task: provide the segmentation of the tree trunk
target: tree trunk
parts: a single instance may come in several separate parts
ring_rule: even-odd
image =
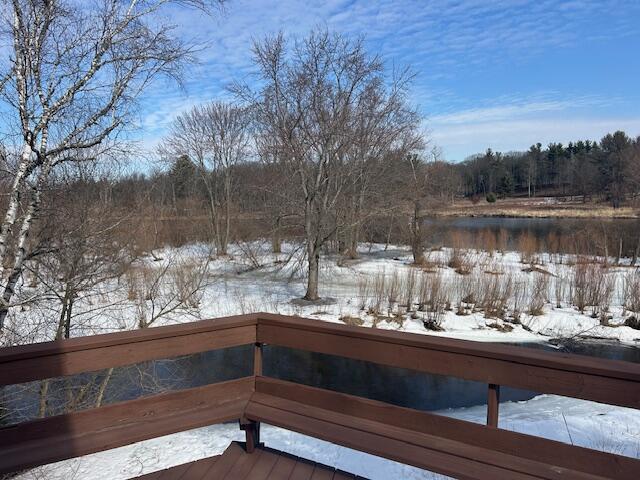
[[[619,246],[618,253],[616,259],[616,265],[618,265],[620,264],[620,260],[623,254],[623,239],[621,238],[619,238]]]
[[[64,334],[64,338],[69,339],[70,337],[71,316],[74,300],[73,301],[74,295],[73,290],[70,297],[69,302],[69,304],[67,310],[67,314],[65,324]]]
[[[56,339],[60,339],[64,337],[64,335],[66,328],[66,324],[65,326],[67,316],[68,300],[68,292],[66,292],[62,302],[62,308],[61,313],[59,317],[59,321],[57,330],[56,335]]]
[[[635,266],[638,258],[639,255],[640,257],[640,239],[639,237],[637,245],[634,251],[632,260],[631,265],[631,266]]]
[[[272,252],[277,254],[281,253],[281,216],[276,217],[272,233]]]
[[[420,205],[419,201],[414,201],[414,209],[411,228],[412,232],[412,252],[414,264],[419,265],[424,264],[425,261],[422,234],[419,215],[420,211]]]
[[[318,290],[319,266],[319,255],[315,250],[312,254],[308,255],[308,273],[307,290],[304,299],[314,301],[319,299]]]
[[[29,173],[29,163],[32,151],[28,145],[24,145],[21,160],[13,182],[6,213],[5,218],[0,229],[0,278],[4,273],[5,257],[10,234],[17,218],[20,205],[21,193],[25,180]]]
[[[50,380],[46,379],[41,382],[40,387],[40,393],[38,417],[43,419],[46,415],[47,409],[47,399]]]
[[[50,166],[45,164],[36,184],[32,188],[32,194],[30,202],[25,213],[24,213],[15,251],[14,265],[3,290],[2,297],[2,306],[0,306],[0,330],[4,328],[4,323],[8,314],[8,308],[15,292],[15,287],[22,274],[25,259],[27,258],[28,239],[32,224],[39,211],[41,199],[42,191],[47,180]]]
[[[395,212],[391,212],[391,217],[389,223],[389,227],[387,232],[386,241],[384,249],[385,253],[386,252],[391,242],[391,238],[393,229],[394,222]]]
[[[113,367],[109,368],[105,377],[101,383],[99,389],[96,400],[95,405],[96,408],[101,407],[104,399],[104,394],[106,390],[108,384],[113,373],[114,369]]]
[[[227,166],[227,170],[225,178],[225,229],[222,238],[221,251],[221,255],[226,255],[229,241],[230,234],[231,212],[231,180],[230,173]]]

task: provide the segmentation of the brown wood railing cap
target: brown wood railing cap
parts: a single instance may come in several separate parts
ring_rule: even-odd
[[[166,338],[176,337],[245,326],[257,325],[257,314],[252,314],[242,315],[196,321],[183,324],[156,327],[127,331],[85,336],[68,339],[0,348],[0,366],[4,363],[24,359],[105,347],[144,342]]]
[[[542,366],[557,369],[631,380],[640,382],[640,364],[630,362],[592,357],[581,355],[528,348],[518,346],[440,337],[410,333],[351,326],[293,316],[286,316],[267,313],[257,313],[258,325],[270,325],[344,336],[400,345],[501,360],[527,365]]]

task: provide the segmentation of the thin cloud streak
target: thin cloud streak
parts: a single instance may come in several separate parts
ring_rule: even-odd
[[[591,118],[574,118],[563,116],[537,118],[465,123],[431,127],[431,139],[438,144],[444,146],[444,155],[447,160],[461,161],[471,153],[480,153],[488,147],[496,151],[521,151],[538,142],[544,145],[554,142],[560,142],[564,144],[581,139],[600,140],[605,134],[618,130],[623,130],[634,137],[640,135],[640,116],[632,117]],[[477,145],[483,145],[483,149],[477,149]]]
[[[304,36],[313,27],[325,27],[354,37],[363,35],[370,51],[381,54],[388,67],[410,65],[417,73],[412,95],[426,119],[427,126],[444,149],[462,156],[462,149],[447,145],[455,126],[466,128],[475,122],[510,123],[548,114],[576,117],[576,110],[580,110],[586,119],[623,117],[635,105],[640,109],[638,97],[628,98],[623,91],[611,96],[600,87],[567,85],[549,94],[544,91],[555,84],[554,75],[563,76],[549,64],[549,81],[537,87],[521,87],[524,79],[517,70],[562,49],[583,49],[616,39],[630,43],[638,39],[637,19],[640,15],[640,2],[619,0],[495,0],[450,0],[412,1],[383,0],[275,1],[233,0],[223,16],[211,18],[189,9],[176,9],[170,12],[171,20],[185,38],[198,41],[204,48],[199,54],[200,62],[185,74],[186,91],[166,95],[167,87],[157,87],[147,96],[140,122],[146,137],[143,143],[151,144],[150,138],[160,136],[175,116],[198,102],[228,96],[226,86],[234,80],[252,82],[251,44],[255,40],[282,31],[289,36]],[[497,87],[492,86],[491,72],[497,69],[509,77]],[[475,137],[479,143],[466,142],[470,152],[483,148],[483,140]],[[600,22],[606,22],[607,29],[600,28]],[[507,93],[503,98],[494,98],[501,93]]]

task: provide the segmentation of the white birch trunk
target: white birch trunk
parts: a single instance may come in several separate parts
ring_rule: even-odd
[[[0,279],[4,278],[4,265],[6,260],[8,241],[17,218],[21,197],[21,191],[28,175],[30,164],[32,151],[29,145],[25,144],[22,153],[20,163],[13,182],[9,199],[9,203],[7,209],[4,220],[0,229]]]

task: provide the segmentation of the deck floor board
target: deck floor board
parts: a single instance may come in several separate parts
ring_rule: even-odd
[[[246,453],[242,445],[237,442],[232,442],[222,455],[216,456],[177,466],[138,477],[134,480],[308,480],[312,479],[335,480],[350,480],[363,478],[345,472],[279,451],[261,446],[252,454]]]

